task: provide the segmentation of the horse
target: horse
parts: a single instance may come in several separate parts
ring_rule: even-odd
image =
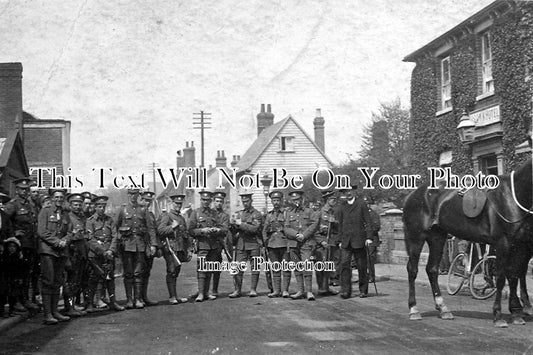
[[[422,319],[416,303],[415,290],[415,282],[418,271],[418,264],[423,245],[427,242],[429,249],[429,254],[426,268],[434,299],[436,309],[440,312],[439,316],[443,319],[454,319],[453,315],[444,302],[438,283],[438,269],[448,233],[465,240],[494,245],[496,253],[496,282],[497,290],[493,308],[495,327],[508,327],[507,322],[502,318],[501,307],[502,291],[507,278],[510,285],[509,306],[515,324],[524,324],[522,317],[522,306],[516,292],[518,278],[525,280],[528,262],[533,254],[532,215],[532,164],[531,159],[510,175],[499,176],[499,184],[495,189],[478,192],[486,195],[486,202],[476,217],[467,217],[463,211],[463,197],[457,190],[445,189],[430,189],[427,184],[423,184],[406,197],[403,210],[403,218],[406,250],[409,258],[407,267],[409,286],[409,319],[414,320]],[[526,307],[529,303],[523,282],[522,287],[522,297],[526,298]]]

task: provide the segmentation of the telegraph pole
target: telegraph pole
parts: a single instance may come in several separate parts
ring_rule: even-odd
[[[199,115],[199,117],[197,116],[193,116],[193,129],[200,129],[201,131],[201,167],[204,167],[204,130],[207,129],[211,129],[211,116],[210,118],[211,113],[207,113],[203,111],[200,111],[200,113],[193,113],[193,115]]]
[[[157,198],[157,189],[156,184],[155,171],[156,167],[159,167],[159,164],[155,162],[152,162],[150,166],[148,167],[152,169],[153,177],[153,184],[154,200],[151,207],[153,213],[156,213],[159,209]]]

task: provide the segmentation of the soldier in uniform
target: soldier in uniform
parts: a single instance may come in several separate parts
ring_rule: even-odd
[[[163,213],[157,228],[160,239],[160,243],[162,247],[163,256],[166,262],[166,282],[169,294],[169,303],[173,305],[187,302],[187,298],[178,298],[176,288],[177,281],[181,268],[181,263],[187,260],[188,247],[189,241],[187,227],[185,219],[181,214],[181,208],[186,195],[177,194],[170,196],[172,203],[172,209],[168,212]]]
[[[42,207],[41,202],[41,197],[40,190],[34,183],[30,188],[30,202],[31,202],[35,212],[35,213],[37,217],[39,212]]]
[[[267,215],[265,221],[262,233],[267,247],[268,247],[270,260],[272,262],[290,261],[287,251],[287,239],[284,233],[284,227],[285,215],[282,208],[283,192],[279,191],[272,191],[269,195],[273,208]],[[283,287],[282,284],[282,270],[277,271],[273,271],[273,292],[267,295],[270,297],[280,297],[289,298],[289,288],[291,276],[291,271],[283,270]]]
[[[101,285],[100,289],[107,289],[110,299],[110,307],[116,311],[123,311],[125,308],[117,304],[115,294],[114,259],[118,252],[118,237],[116,225],[111,217],[105,214],[106,204],[107,206],[108,196],[96,196],[92,202],[95,204],[95,213],[87,219],[86,227],[89,239],[89,258],[90,270],[87,295],[87,312],[94,312],[93,301],[98,284]]]
[[[159,303],[148,299],[147,293],[149,281],[150,276],[153,265],[154,258],[156,257],[157,251],[155,253],[151,254],[146,254],[146,258],[145,271],[143,276],[142,285],[142,291],[141,295],[143,303],[147,306],[154,306]],[[150,209],[155,193],[150,191],[146,191],[141,194],[142,203],[147,212],[149,217],[152,221],[153,228],[153,232],[147,232],[144,239],[149,239],[152,233],[156,236],[157,230],[156,219],[154,213]],[[156,237],[156,250],[160,248],[159,240]]]
[[[219,241],[217,235],[220,231],[217,227],[217,213],[210,207],[212,200],[212,193],[208,191],[200,191],[201,201],[201,207],[193,211],[189,220],[189,234],[196,239],[198,251],[197,253],[198,263],[198,270],[197,274],[198,280],[198,294],[195,300],[197,302],[203,302],[209,286],[206,281],[208,280],[208,272],[204,271],[200,271],[200,262],[202,257],[206,261],[215,261],[217,252],[220,248]]]
[[[236,233],[234,238],[237,262],[251,262],[253,257],[260,257],[260,237],[259,233],[262,233],[262,214],[252,206],[252,193],[240,193],[243,209],[238,212],[236,219],[232,220],[231,224]],[[239,271],[234,277],[235,287],[235,291],[228,296],[231,298],[236,298],[241,296],[241,292],[243,280],[244,271]],[[257,297],[257,292],[256,290],[260,274],[260,270],[251,269],[251,289],[248,297]]]
[[[117,217],[117,224],[123,247],[122,257],[124,272],[124,283],[127,300],[126,309],[139,308],[144,308],[144,304],[142,301],[142,280],[145,271],[146,255],[150,255],[155,254],[157,242],[152,219],[145,208],[138,203],[140,189],[129,189],[128,192],[129,203],[120,210]],[[149,241],[145,236],[149,235]]]
[[[290,241],[288,246],[290,249],[291,261],[297,262],[301,261],[305,262],[310,259],[316,244],[314,236],[316,230],[318,226],[318,215],[309,208],[303,207],[303,191],[296,190],[288,194],[292,201],[292,206],[287,212],[284,227],[284,233]],[[302,271],[295,271],[295,275],[297,282],[299,291],[295,294],[291,295],[291,299],[297,299],[306,298],[310,301],[315,299],[312,289],[312,270],[307,270]]]
[[[224,205],[226,193],[222,192],[214,192],[213,199],[214,209],[216,213],[217,217],[217,222],[216,226],[220,229],[217,233],[216,237],[218,238],[219,242],[219,248],[216,254],[215,261],[221,263],[223,259],[222,258],[222,251],[226,248],[225,244],[229,229],[230,218],[228,214],[224,212]],[[215,300],[218,296],[218,288],[221,272],[219,271],[215,271],[208,274],[207,277],[207,285],[209,286],[211,278],[213,280],[212,284],[212,288],[208,296],[209,300]]]
[[[336,252],[338,252],[338,246],[336,245],[336,241],[338,233],[338,224],[335,219],[334,214],[334,209],[337,200],[334,192],[329,190],[322,192],[322,198],[324,201],[324,205],[319,212],[319,225],[315,234],[315,238],[318,244],[315,253],[315,260],[318,262],[332,261]],[[315,271],[319,295],[336,295],[338,292],[329,288],[330,271]]]
[[[51,189],[50,192],[53,202],[52,206],[48,207],[43,207],[38,217],[38,234],[39,238],[38,251],[40,255],[41,269],[42,295],[44,318],[44,323],[48,325],[56,324],[60,321],[69,321],[70,317],[61,315],[57,309],[59,299],[60,289],[64,282],[65,265],[67,261],[69,250],[68,245],[70,241],[72,230],[72,224],[66,212],[63,207],[66,190],[62,189]]]
[[[30,178],[21,178],[13,181],[16,188],[16,196],[5,205],[5,211],[11,222],[14,232],[15,237],[20,241],[24,262],[22,294],[24,308],[19,303],[17,307],[23,311],[25,307],[32,311],[36,311],[40,308],[33,302],[38,292],[39,264],[37,249],[36,228],[37,230],[37,216],[35,208],[30,199],[30,188],[33,182]],[[30,287],[33,291],[30,298]]]
[[[84,307],[86,308],[88,305],[93,303],[92,297],[89,302],[88,291],[89,275],[92,271],[92,267],[86,262],[86,269],[82,272],[81,277],[81,285],[80,290],[76,293],[75,304],[77,306],[81,306],[81,300],[82,290],[84,293],[84,299],[85,303]],[[87,191],[81,193],[83,200],[81,208],[83,214],[86,221],[95,213],[94,206],[92,199],[97,196]],[[108,306],[102,300],[102,289],[100,288],[96,291],[97,297],[97,308],[105,308]]]
[[[66,266],[66,278],[63,293],[65,309],[67,316],[74,317],[85,315],[85,311],[78,311],[74,306],[74,300],[78,292],[82,291],[82,279],[87,270],[88,260],[88,251],[87,236],[85,227],[86,219],[82,210],[83,196],[78,193],[73,193],[67,196],[70,207],[69,217],[72,224],[72,233],[69,245],[69,261]]]

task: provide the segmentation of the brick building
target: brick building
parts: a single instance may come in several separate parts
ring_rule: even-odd
[[[519,1],[498,0],[479,11],[437,38],[405,57],[404,61],[416,63],[411,80],[411,116],[410,131],[412,142],[412,172],[424,175],[427,166],[451,166],[453,173],[461,174],[481,171],[486,174],[505,174],[532,155],[526,141],[526,135],[531,126],[531,113],[532,83],[529,79],[533,56],[533,24],[532,20],[533,4]],[[462,119],[473,126],[471,134],[461,141],[456,131]]]
[[[14,192],[8,181],[28,175],[31,167],[55,167],[58,174],[63,174],[70,165],[70,121],[58,119],[39,119],[23,110],[22,101],[22,74],[23,68],[21,63],[0,63],[0,144],[2,148],[0,152],[0,169],[2,169],[3,177],[0,181],[0,185],[9,192]],[[51,176],[46,173],[44,181],[47,187],[51,185]]]
[[[71,125],[70,121],[59,119],[38,119],[24,111],[23,116],[24,148],[28,162],[29,168],[56,168],[57,174],[69,174],[67,170],[70,166],[70,131]],[[47,172],[44,176],[44,186],[51,187],[51,176]],[[35,177],[35,172],[31,175]]]

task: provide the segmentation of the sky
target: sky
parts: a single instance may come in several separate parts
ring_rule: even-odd
[[[88,175],[93,167],[112,167],[115,173],[131,175],[150,171],[149,166],[155,162],[162,168],[175,167],[176,151],[184,147],[186,141],[195,141],[199,163],[200,130],[193,130],[193,114],[202,111],[211,113],[212,129],[206,131],[206,165],[215,164],[216,151],[224,150],[229,163],[233,155],[243,155],[257,136],[256,117],[262,103],[271,104],[276,122],[291,114],[312,137],[316,109],[320,108],[325,119],[325,143],[327,156],[337,165],[345,162],[360,150],[362,129],[382,102],[389,102],[399,97],[405,107],[409,106],[410,76],[415,64],[402,62],[403,58],[489,4],[493,0],[422,0],[284,1],[262,0],[239,1],[125,0],[0,0],[0,62],[21,62],[23,66],[23,109],[41,119],[63,119],[71,121],[71,167],[74,175]]]

